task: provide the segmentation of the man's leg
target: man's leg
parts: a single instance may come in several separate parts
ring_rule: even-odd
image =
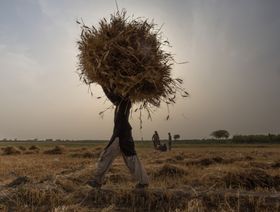
[[[125,156],[123,153],[123,157],[126,165],[135,179],[137,180],[139,185],[148,186],[149,182],[149,180],[145,170],[140,161],[137,155],[129,156]]]
[[[101,154],[97,162],[97,166],[95,172],[94,171],[94,176],[92,181],[97,184],[102,185],[106,173],[110,168],[114,159],[117,157],[120,152],[119,140],[118,136],[112,143],[112,144],[105,149]],[[90,185],[90,182],[89,183]]]

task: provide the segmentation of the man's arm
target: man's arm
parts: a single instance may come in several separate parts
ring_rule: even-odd
[[[111,89],[107,89],[103,87],[102,88],[103,90],[108,99],[115,105],[117,105],[121,102],[122,98],[121,96],[114,94],[114,93]]]

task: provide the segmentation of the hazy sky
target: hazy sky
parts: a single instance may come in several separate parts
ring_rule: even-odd
[[[201,138],[208,137],[212,130],[225,129],[234,134],[280,133],[280,0],[141,0],[118,0],[119,8],[127,8],[128,14],[152,19],[160,25],[164,23],[163,32],[173,46],[171,50],[178,62],[189,60],[188,64],[174,66],[174,77],[180,76],[184,79],[184,85],[191,95],[188,99],[179,100],[177,105],[171,108],[170,120],[166,121],[166,105],[154,113],[152,122],[144,119],[143,131],[139,130],[138,114],[133,115],[131,122],[135,139],[140,139],[142,132],[144,139],[150,138],[154,130],[158,130],[161,138],[167,137],[167,132],[177,133],[186,138]],[[106,112],[103,119],[97,114],[110,105],[95,98],[103,94],[97,86],[92,88],[94,95],[90,96],[87,86],[83,85],[76,74],[77,60],[77,47],[76,42],[79,38],[80,30],[75,21],[81,17],[87,25],[96,25],[101,17],[107,17],[116,9],[115,0],[0,0],[0,138],[20,138],[107,139],[111,136],[113,124],[113,111]]]

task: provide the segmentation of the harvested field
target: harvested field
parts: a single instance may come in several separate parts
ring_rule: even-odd
[[[263,148],[256,151],[252,148],[233,149],[224,147],[220,148],[199,148],[195,147],[181,148],[175,148],[170,152],[158,152],[146,147],[138,148],[138,154],[150,177],[150,187],[145,190],[134,190],[135,183],[125,165],[121,156],[115,160],[113,166],[106,176],[104,188],[97,190],[89,187],[85,184],[92,176],[98,156],[103,148],[85,147],[38,147],[42,151],[35,154],[0,155],[0,211],[7,211],[210,211],[280,211],[280,172],[279,165],[280,157],[280,148]],[[47,150],[53,154],[45,154]]]

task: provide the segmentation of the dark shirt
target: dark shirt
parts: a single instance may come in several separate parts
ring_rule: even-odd
[[[152,138],[153,141],[155,145],[160,145],[160,140],[159,135],[155,133]]]
[[[173,141],[172,140],[172,138],[170,134],[169,135],[169,142]]]
[[[115,95],[110,92],[106,91],[107,92],[104,91],[109,100],[116,106],[115,110],[114,119],[114,125],[113,134],[111,138],[109,143],[106,148],[111,145],[114,140],[118,137],[121,150],[125,156],[131,156],[136,155],[136,153],[133,139],[132,134],[132,128],[130,124],[129,123],[129,118],[131,106],[132,105],[130,100],[129,99],[125,99]]]

